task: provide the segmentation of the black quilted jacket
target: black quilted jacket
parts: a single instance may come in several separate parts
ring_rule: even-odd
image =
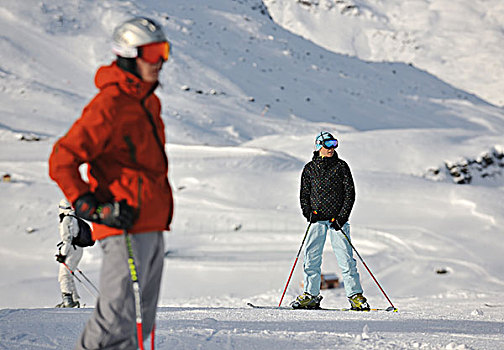
[[[303,170],[301,180],[300,201],[303,214],[308,220],[313,210],[317,211],[317,221],[336,219],[342,226],[348,219],[355,200],[355,189],[353,180],[349,166],[344,160],[340,159],[336,153],[331,157],[320,157],[318,151],[315,151],[312,160],[306,164]]]

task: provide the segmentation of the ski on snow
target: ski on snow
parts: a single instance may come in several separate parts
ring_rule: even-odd
[[[256,305],[249,302],[249,303],[246,304],[250,307],[258,309],[282,310],[309,310],[318,311],[316,310],[323,311],[343,311],[366,312],[385,311],[389,312],[391,311],[395,312],[399,311],[397,309],[392,307],[384,308],[372,308],[368,311],[354,310],[350,308],[327,308],[305,309],[295,309],[289,306],[266,306]]]
[[[484,305],[488,307],[496,307],[494,308],[504,307],[504,304],[493,304],[485,303]]]

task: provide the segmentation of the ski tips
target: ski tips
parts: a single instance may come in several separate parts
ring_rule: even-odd
[[[391,311],[394,312],[398,312],[398,309],[392,306],[389,307],[384,310],[389,312]]]

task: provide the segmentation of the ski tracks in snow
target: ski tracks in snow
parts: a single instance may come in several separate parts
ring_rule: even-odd
[[[402,226],[398,227],[389,227],[388,231],[377,229],[356,227],[353,237],[356,241],[355,246],[359,251],[359,243],[366,249],[366,245],[370,246],[371,256],[376,255],[380,257],[381,273],[387,275],[387,266],[391,267],[402,264],[416,266],[413,270],[404,269],[405,273],[411,273],[423,265],[425,272],[435,273],[436,268],[446,268],[447,273],[461,273],[470,274],[472,280],[483,279],[498,286],[504,286],[504,280],[492,275],[484,266],[484,261],[479,255],[467,248],[464,244],[445,235],[441,232],[434,232],[427,229],[414,226]],[[376,270],[376,264],[371,264],[372,270]],[[361,254],[367,263],[366,254]],[[457,250],[458,254],[448,252]],[[389,261],[386,265],[382,260]],[[383,247],[386,247],[386,256],[385,251]],[[460,257],[454,258],[457,254]],[[419,237],[423,237],[420,241]]]
[[[178,307],[163,307],[159,309],[156,324],[156,349],[174,349],[179,350],[192,349],[218,350],[251,349],[272,349],[285,350],[308,349],[329,349],[375,350],[388,349],[394,350],[419,348],[428,350],[453,349],[498,349],[504,340],[504,320],[498,308],[488,308],[483,312],[475,314],[469,311],[481,303],[479,299],[466,300],[450,299],[442,303],[430,300],[417,302],[397,313],[338,313],[327,311],[299,310],[270,310],[242,308]],[[0,349],[18,350],[69,349],[73,347],[92,309],[21,309],[17,310],[0,310]]]

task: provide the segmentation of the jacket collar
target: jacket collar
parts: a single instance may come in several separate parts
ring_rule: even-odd
[[[313,154],[312,160],[318,162],[333,162],[339,159],[337,152],[336,151],[332,157],[321,157],[319,151],[314,151]]]
[[[95,77],[95,85],[101,90],[110,85],[118,85],[122,91],[132,97],[140,100],[144,99],[153,92],[159,83],[146,83],[136,76],[119,68],[115,60],[111,65],[99,67]]]

